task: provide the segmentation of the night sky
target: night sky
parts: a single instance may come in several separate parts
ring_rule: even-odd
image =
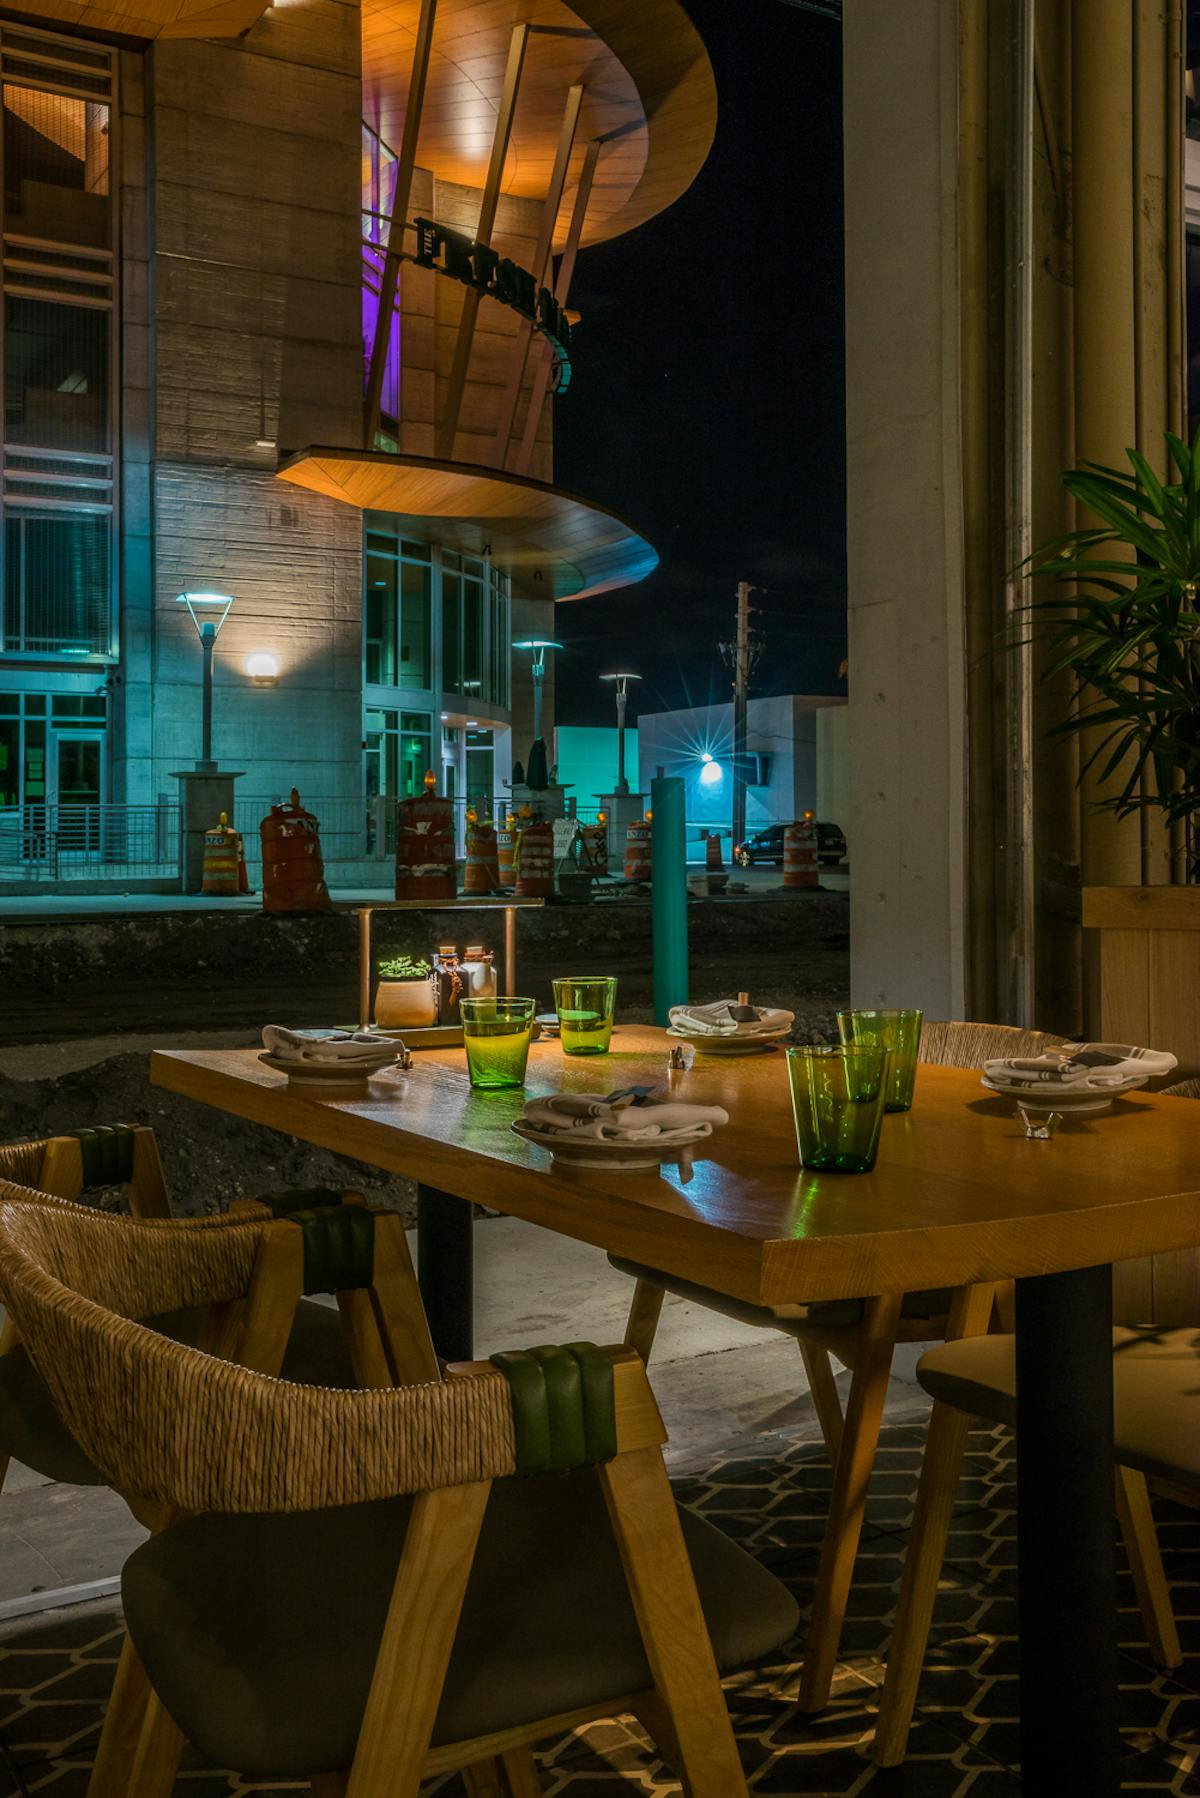
[[[684,0],[713,58],[718,90],[718,130],[710,157],[692,187],[667,211],[630,234],[580,253],[569,303],[582,315],[575,339],[572,386],[555,407],[556,479],[563,486],[615,509],[648,536],[660,553],[660,568],[638,587],[557,608],[556,714],[559,724],[611,724],[612,696],[596,676],[618,666],[644,675],[631,713],[728,700],[730,677],[715,645],[732,632],[737,580],[743,577],[770,590],[752,598],[765,644],[751,692],[844,693],[845,617],[841,98],[840,25],[777,0]]]

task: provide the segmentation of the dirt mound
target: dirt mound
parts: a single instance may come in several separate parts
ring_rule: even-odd
[[[126,1052],[54,1078],[26,1081],[0,1076],[0,1141],[46,1136],[69,1129],[109,1122],[150,1124],[157,1136],[174,1209],[178,1215],[200,1215],[223,1209],[233,1199],[290,1186],[357,1187],[377,1202],[414,1213],[415,1197],[411,1183],[264,1128],[212,1110],[149,1084],[146,1055]]]

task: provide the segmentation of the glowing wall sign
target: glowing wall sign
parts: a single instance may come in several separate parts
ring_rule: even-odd
[[[548,288],[538,285],[533,275],[493,249],[441,224],[419,217],[414,221],[417,234],[417,250],[412,259],[417,266],[432,269],[499,301],[524,317],[549,343],[554,356],[553,385],[558,393],[567,390],[571,376],[570,352],[572,329],[562,307]]]

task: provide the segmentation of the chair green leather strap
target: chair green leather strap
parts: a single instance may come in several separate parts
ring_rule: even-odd
[[[253,1195],[255,1201],[267,1207],[275,1219],[290,1217],[294,1212],[341,1206],[343,1202],[343,1194],[340,1190],[327,1188],[315,1188],[305,1189],[295,1188],[276,1192],[268,1192]]]
[[[77,1140],[80,1145],[84,1189],[128,1183],[133,1177],[134,1128],[126,1124],[90,1126],[61,1133]]]
[[[294,1211],[287,1220],[301,1229],[303,1236],[303,1289],[305,1294],[337,1292],[369,1287],[373,1278],[375,1214],[360,1206],[335,1207]]]
[[[522,1476],[564,1472],[612,1459],[617,1451],[613,1373],[610,1358],[589,1342],[505,1352],[491,1356],[491,1361],[508,1379],[513,1409],[516,1444],[516,1472]]]

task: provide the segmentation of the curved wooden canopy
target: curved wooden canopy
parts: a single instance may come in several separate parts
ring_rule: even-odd
[[[403,514],[417,533],[425,533],[444,546],[478,556],[486,550],[492,562],[512,575],[540,573],[547,583],[546,596],[557,600],[580,599],[638,582],[656,568],[659,556],[649,543],[618,516],[552,485],[487,468],[388,453],[317,447],[295,454],[278,469],[281,479],[361,509]]]
[[[587,139],[601,140],[602,148],[582,238],[584,244],[620,235],[666,208],[690,185],[711,148],[716,122],[716,83],[704,44],[677,0],[442,0],[439,0],[416,162],[446,181],[483,188],[512,32],[519,20],[532,26],[502,187],[504,193],[541,200],[547,192],[569,85],[584,84],[583,113],[554,241],[563,244]],[[363,112],[368,122],[393,147],[401,140],[421,0],[363,0]]]
[[[21,14],[50,26],[77,27],[85,31],[144,39],[194,39],[235,37],[245,32],[267,11],[272,0],[99,0],[21,0]]]

